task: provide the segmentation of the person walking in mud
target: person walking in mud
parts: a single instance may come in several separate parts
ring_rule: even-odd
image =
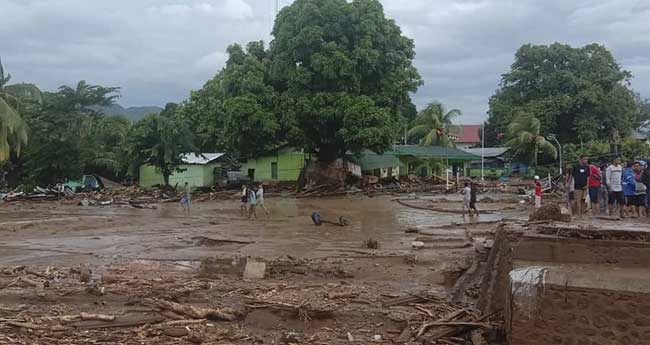
[[[257,204],[264,212],[266,217],[269,218],[270,214],[265,206],[264,197],[264,190],[263,185],[264,184],[260,183],[257,190],[256,194],[257,200]]]
[[[479,212],[476,206],[477,199],[478,187],[477,185],[473,180],[470,185],[470,202],[469,206],[470,210],[469,211],[471,216],[473,211],[475,216],[479,216]]]
[[[470,207],[471,197],[471,189],[468,182],[464,182],[464,187],[462,191],[463,199],[463,209],[462,214],[464,219],[467,211],[470,217],[472,216],[472,212]]]
[[[240,214],[243,217],[247,215],[248,213],[248,207],[247,207],[249,195],[248,194],[249,192],[246,184],[242,185],[241,195],[241,199]]]
[[[191,202],[191,187],[190,187],[188,182],[185,182],[184,187],[184,194],[181,199],[180,203],[183,208],[183,210],[189,213],[190,212]]]
[[[252,187],[249,191],[248,201],[249,207],[248,219],[257,219],[256,209],[257,203],[257,199],[256,192]]]

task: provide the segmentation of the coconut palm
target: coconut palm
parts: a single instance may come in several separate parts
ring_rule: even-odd
[[[15,94],[11,93],[9,89],[6,85],[11,78],[10,74],[5,74],[0,60],[0,163],[8,160],[12,149],[18,154],[20,154],[21,146],[27,144],[27,127],[17,110],[18,98]]]
[[[461,115],[461,111],[457,109],[446,110],[442,104],[438,102],[433,102],[420,112],[414,121],[414,125],[407,133],[408,137],[412,139],[419,139],[420,144],[425,145],[435,145],[445,147],[449,147],[454,146],[454,142],[450,137],[450,131],[454,131],[453,119]]]
[[[553,144],[547,140],[541,133],[541,122],[530,113],[523,112],[516,115],[512,122],[508,127],[508,138],[506,144],[511,150],[515,156],[529,159],[532,164],[537,165],[539,153],[556,158],[557,152]]]

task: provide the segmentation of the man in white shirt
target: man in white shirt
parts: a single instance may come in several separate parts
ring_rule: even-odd
[[[463,198],[463,217],[465,217],[465,211],[467,210],[469,214],[470,218],[472,216],[472,212],[470,207],[471,195],[471,189],[468,182],[465,182],[464,189],[462,190]]]
[[[624,202],[622,184],[622,177],[623,169],[620,158],[616,158],[612,165],[608,166],[606,170],[606,183],[609,190],[611,194],[609,200],[609,204],[610,214],[613,214],[614,204],[618,207],[620,216],[622,217],[624,216],[624,212],[623,208]]]

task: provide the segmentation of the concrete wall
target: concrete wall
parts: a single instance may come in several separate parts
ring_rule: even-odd
[[[187,170],[177,173],[171,175],[169,183],[173,186],[177,184],[182,187],[186,181],[191,187],[208,187],[214,185],[214,169],[220,165],[217,162],[212,164],[200,165],[182,165],[181,168]],[[139,185],[142,187],[150,187],[156,185],[160,185],[164,184],[163,176],[156,171],[155,167],[148,165],[144,165],[140,167],[139,174]]]
[[[529,299],[533,296],[514,295],[508,320],[510,325],[510,343],[520,345],[536,345],[557,344],[578,345],[582,344],[599,345],[621,344],[630,345],[650,344],[650,295],[629,290],[618,280],[619,286],[613,284],[607,289],[594,289],[569,285],[546,282],[542,289],[538,289],[533,304]],[[611,279],[610,282],[618,283]]]

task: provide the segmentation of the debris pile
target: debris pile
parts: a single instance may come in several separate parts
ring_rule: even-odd
[[[553,221],[570,222],[572,217],[568,214],[563,214],[561,208],[558,204],[554,203],[547,203],[534,211],[531,215],[529,219],[531,221]]]

